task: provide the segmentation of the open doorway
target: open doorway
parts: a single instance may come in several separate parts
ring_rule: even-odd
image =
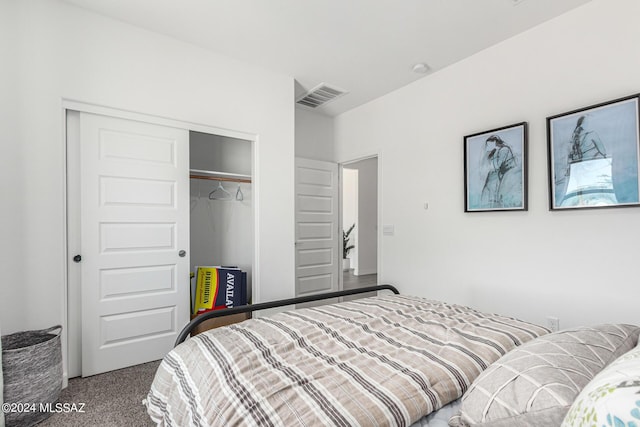
[[[343,263],[343,289],[354,289],[378,284],[378,158],[376,156],[342,164],[342,227],[344,232],[349,234],[343,242]],[[348,251],[344,250],[352,246]]]

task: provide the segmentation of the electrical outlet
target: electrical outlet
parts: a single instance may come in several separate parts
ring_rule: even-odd
[[[559,330],[559,319],[556,317],[550,316],[548,317],[547,318],[547,328],[551,330],[553,332],[555,332]]]

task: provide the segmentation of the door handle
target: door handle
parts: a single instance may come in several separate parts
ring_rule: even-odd
[[[178,254],[181,257],[185,257],[186,255],[186,251],[184,250],[180,250]]]

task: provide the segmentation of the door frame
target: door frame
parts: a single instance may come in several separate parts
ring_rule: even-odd
[[[376,232],[377,242],[377,257],[376,261],[377,267],[378,283],[381,283],[380,279],[383,275],[382,252],[382,231],[383,227],[382,216],[382,198],[383,194],[382,190],[383,166],[383,159],[382,152],[378,150],[364,153],[358,156],[349,156],[347,160],[338,161],[339,169],[339,179],[340,183],[339,200],[340,212],[339,219],[340,229],[344,230],[343,215],[344,204],[342,187],[344,183],[344,166],[353,163],[374,158],[377,158],[377,228]],[[339,278],[340,283],[339,288],[344,290],[343,275],[342,273]]]
[[[62,144],[65,149],[63,206],[64,210],[63,214],[64,252],[65,256],[63,264],[62,323],[63,389],[67,386],[69,378],[80,375],[81,369],[81,359],[76,356],[81,353],[81,336],[77,335],[81,330],[81,324],[76,323],[81,319],[80,292],[81,286],[79,269],[72,259],[76,254],[80,253],[80,185],[78,169],[80,142],[79,129],[72,128],[78,123],[68,123],[67,112],[83,112],[171,127],[252,141],[252,178],[254,237],[252,276],[252,295],[259,300],[259,228],[258,213],[260,185],[257,162],[259,143],[259,136],[252,133],[221,128],[213,125],[190,122],[152,115],[63,98],[61,104],[62,136]],[[72,328],[75,335],[70,334],[70,324],[74,324]]]

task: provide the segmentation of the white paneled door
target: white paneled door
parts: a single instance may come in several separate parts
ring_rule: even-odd
[[[296,222],[296,296],[302,296],[335,291],[339,289],[339,275],[341,271],[341,234],[339,230],[339,198],[338,165],[334,163],[300,158],[296,158],[295,178],[296,182],[295,218]]]
[[[81,173],[81,227],[82,377],[160,359],[171,349],[178,332],[189,320],[189,233],[188,130],[85,113],[80,114]]]

